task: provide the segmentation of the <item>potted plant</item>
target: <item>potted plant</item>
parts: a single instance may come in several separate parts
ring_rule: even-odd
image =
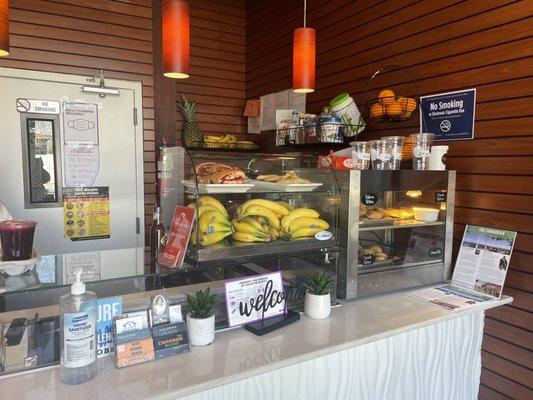
[[[188,312],[186,317],[189,340],[192,345],[197,346],[204,346],[209,344],[214,341],[215,327],[215,316],[214,307],[216,300],[216,296],[210,293],[210,287],[205,290],[199,290],[193,295],[187,294]]]
[[[324,319],[330,316],[331,309],[331,301],[330,297],[333,287],[333,281],[330,275],[323,270],[322,271],[313,273],[307,283],[305,283],[306,291],[304,303],[304,311],[306,316],[313,319]]]

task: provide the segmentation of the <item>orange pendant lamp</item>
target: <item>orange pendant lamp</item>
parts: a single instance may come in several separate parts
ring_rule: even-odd
[[[312,93],[315,89],[315,75],[316,53],[316,33],[315,29],[306,27],[306,0],[304,0],[304,27],[295,29],[293,37],[293,91],[297,93]]]
[[[9,55],[9,0],[0,0],[0,57]]]
[[[190,39],[189,16],[189,5],[186,1],[180,0],[163,0],[162,5],[162,40],[163,72],[164,76],[177,79],[189,78],[189,60],[190,56],[189,49]]]

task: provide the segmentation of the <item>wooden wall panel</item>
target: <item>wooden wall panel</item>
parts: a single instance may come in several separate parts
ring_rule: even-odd
[[[245,59],[245,35],[246,25],[245,21],[246,11],[244,0],[234,0],[230,2],[219,0],[190,1],[191,45],[190,78],[183,80],[176,80],[177,101],[181,101],[183,94],[188,100],[197,102],[197,120],[202,133],[206,134],[225,133],[246,133],[246,120],[242,116],[246,98]],[[180,142],[183,119],[181,114],[178,110],[177,117],[177,137]]]
[[[466,224],[477,224],[517,230],[519,234],[508,274],[506,293],[516,298],[514,304],[487,312],[486,339],[483,344],[483,369],[479,399],[533,398],[531,367],[533,344],[533,268],[533,135],[531,129],[533,121],[533,35],[531,29],[533,21],[533,2],[512,0],[374,1],[316,1],[308,3],[308,25],[317,29],[317,90],[308,96],[307,107],[310,112],[318,112],[335,95],[348,90],[360,105],[368,76],[384,65],[397,64],[407,67],[418,79],[422,95],[477,86],[476,139],[472,141],[449,142],[448,167],[458,171],[455,242],[457,248]],[[302,23],[302,9],[296,2],[251,0],[247,2],[246,95],[250,99],[291,86],[292,31]],[[392,134],[405,135],[419,130],[417,120],[396,125],[370,124],[360,139],[369,139]],[[392,86],[404,95],[415,94],[414,86],[401,74],[386,74],[376,84],[376,89]]]
[[[92,76],[96,74],[100,68],[104,69],[105,76],[111,78],[141,81],[143,85],[143,113],[145,177],[145,199],[147,214],[147,223],[150,223],[155,194],[155,144],[154,121],[152,37],[152,0],[82,0],[74,2],[69,0],[46,1],[42,0],[10,0],[10,29],[11,53],[9,57],[0,59],[0,67],[7,67]]]

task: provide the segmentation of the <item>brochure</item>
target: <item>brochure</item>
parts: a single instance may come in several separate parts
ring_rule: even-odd
[[[463,237],[457,258],[451,284],[440,285],[436,287],[419,290],[406,294],[410,297],[427,302],[448,310],[456,311],[475,306],[482,302],[500,299],[517,234],[516,232],[484,227],[467,225]]]

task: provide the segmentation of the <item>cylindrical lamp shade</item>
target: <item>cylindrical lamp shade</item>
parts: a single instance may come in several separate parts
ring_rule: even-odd
[[[315,74],[316,52],[316,32],[314,28],[299,28],[294,31],[293,42],[293,91],[299,93],[309,93],[314,91],[315,87]]]
[[[190,56],[189,49],[190,40],[189,15],[189,6],[187,2],[182,0],[163,0],[162,5],[162,38],[163,72],[164,76],[171,78],[183,79],[189,77],[189,60]]]
[[[0,0],[0,56],[7,56],[9,53],[9,0]]]

